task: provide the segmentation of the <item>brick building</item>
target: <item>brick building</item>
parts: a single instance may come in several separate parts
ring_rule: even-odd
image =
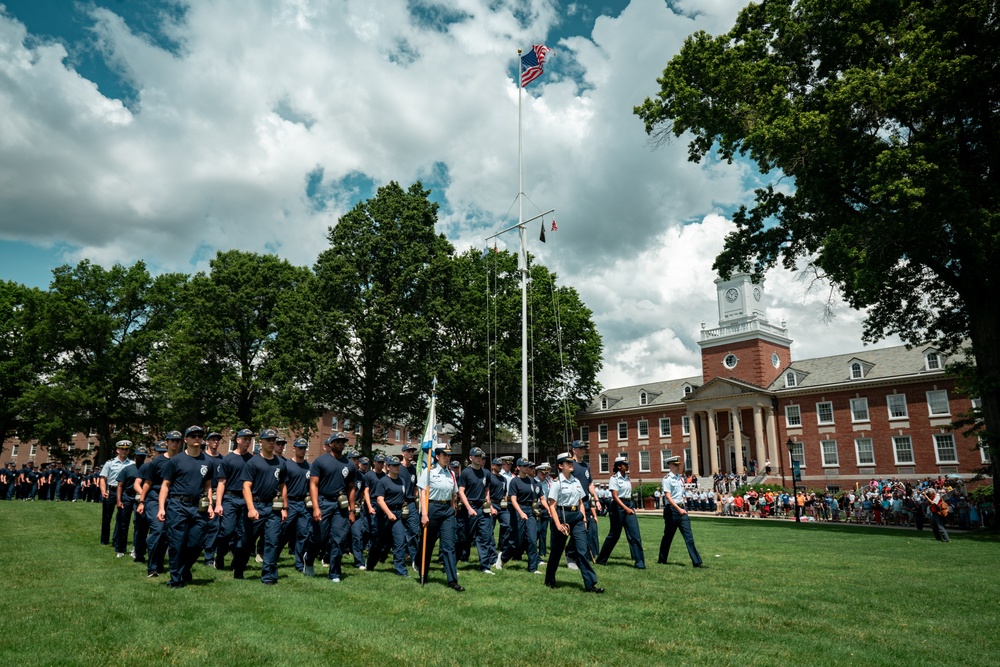
[[[988,461],[989,452],[978,448],[978,442],[948,428],[954,419],[971,409],[974,399],[960,394],[944,369],[946,358],[933,347],[915,348],[897,347],[800,360],[792,358],[787,328],[767,321],[763,284],[754,284],[746,274],[716,281],[720,326],[701,330],[702,375],[604,390],[577,417],[580,438],[589,442],[591,465],[597,477],[608,475],[614,458],[622,453],[630,459],[632,479],[654,479],[666,474],[665,458],[683,454],[685,467],[707,482],[715,472],[742,472],[754,458],[762,472],[768,460],[773,474],[758,480],[791,485],[791,460],[800,461],[803,485],[810,488],[848,488],[876,477],[920,478],[951,474],[969,478]]]

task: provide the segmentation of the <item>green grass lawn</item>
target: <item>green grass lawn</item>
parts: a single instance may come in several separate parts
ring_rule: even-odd
[[[670,665],[907,665],[926,664],[997,665],[1000,653],[998,634],[1000,543],[988,536],[954,534],[952,544],[937,543],[929,532],[826,525],[699,519],[692,521],[696,542],[710,570],[692,569],[679,534],[675,540],[669,566],[655,564],[662,523],[657,517],[640,518],[648,570],[633,570],[623,536],[609,566],[597,569],[604,596],[583,594],[580,573],[560,568],[558,590],[545,589],[541,576],[527,574],[525,563],[511,563],[492,578],[460,563],[461,594],[446,588],[440,571],[426,587],[383,571],[357,572],[347,565],[343,584],[296,574],[287,553],[279,564],[280,584],[265,588],[252,568],[244,581],[234,581],[229,573],[195,567],[195,585],[179,590],[166,589],[164,577],[148,581],[144,568],[98,544],[100,506],[89,504],[0,502],[0,566],[5,594],[0,599],[0,662],[4,665],[339,665]]]

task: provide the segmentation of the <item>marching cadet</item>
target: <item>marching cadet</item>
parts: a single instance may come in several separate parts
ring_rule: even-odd
[[[147,574],[148,578],[155,578],[164,571],[164,561],[167,550],[168,538],[168,528],[158,514],[159,500],[163,479],[163,471],[170,458],[180,453],[182,439],[177,431],[166,434],[166,439],[157,443],[153,450],[159,453],[148,465],[144,465],[145,471],[142,475],[143,483],[137,511],[143,514],[148,523],[148,531],[146,545],[148,551]]]
[[[449,466],[451,452],[449,445],[439,444],[434,447],[436,465],[418,479],[418,487],[427,490],[428,500],[426,507],[421,511],[421,524],[424,529],[424,539],[419,549],[417,565],[421,583],[426,583],[430,558],[435,544],[440,536],[439,550],[447,580],[447,586],[458,592],[466,590],[458,583],[455,553],[455,499],[458,489],[456,480]]]
[[[286,485],[288,514],[282,530],[277,553],[278,559],[284,545],[288,544],[293,555],[296,569],[300,573],[304,570],[303,554],[310,535],[312,521],[311,508],[307,508],[309,477],[309,464],[305,459],[308,443],[307,439],[299,437],[293,442],[292,459],[286,459]]]
[[[610,529],[596,562],[601,565],[607,565],[610,556],[619,539],[624,527],[631,557],[637,569],[645,569],[643,547],[633,503],[631,499],[632,487],[628,474],[629,464],[626,457],[620,456],[614,460],[614,474],[609,485],[612,499],[609,507],[610,521]]]
[[[695,546],[690,526],[690,522],[687,510],[683,508],[684,498],[684,479],[680,476],[681,464],[681,456],[671,456],[666,462],[670,473],[663,479],[662,485],[665,503],[663,512],[664,524],[664,533],[660,543],[658,564],[667,564],[670,546],[675,533],[679,529],[683,537],[694,568],[706,568]]]
[[[374,496],[374,501],[380,509],[377,515],[374,543],[368,554],[367,569],[374,570],[377,564],[391,551],[393,555],[393,564],[395,572],[398,576],[408,577],[405,561],[406,547],[406,531],[402,515],[405,505],[405,486],[407,482],[400,474],[400,459],[394,456],[388,456],[384,462],[387,468],[387,474],[380,479],[373,490],[369,489]]]
[[[136,451],[134,463],[124,468],[119,474],[119,481],[116,492],[116,504],[118,508],[116,519],[117,523],[114,544],[117,558],[124,558],[128,542],[128,534],[132,516],[135,510],[135,483],[138,477],[138,468],[144,465],[147,453],[145,447],[139,446]],[[135,535],[133,541],[133,555],[135,550]],[[138,521],[134,532],[138,533]]]
[[[260,451],[244,465],[242,487],[248,522],[253,522],[248,528],[248,535],[252,535],[251,543],[256,543],[259,538],[263,538],[261,583],[265,585],[274,585],[278,583],[277,554],[282,523],[287,519],[288,507],[286,480],[287,462],[274,452],[278,433],[272,429],[265,429],[259,434]],[[281,514],[275,512],[276,507]]]
[[[507,542],[510,529],[510,518],[508,510],[507,491],[507,480],[501,475],[502,469],[502,461],[498,458],[494,458],[491,462],[491,469],[487,474],[489,480],[488,485],[491,508],[490,512],[491,522],[490,533],[491,551],[496,554],[494,569],[502,568],[502,560],[499,556]],[[500,524],[498,540],[494,542],[494,526]]]
[[[457,562],[468,563],[471,552],[471,543],[467,519],[468,515],[465,509],[461,504],[460,500],[456,499],[456,558]],[[461,462],[456,459],[452,459],[449,465],[450,470],[457,481],[460,477],[462,470]]]
[[[553,524],[552,545],[550,557],[545,570],[545,585],[551,588],[556,588],[556,575],[561,557],[569,538],[574,543],[577,553],[586,553],[587,529],[588,518],[584,512],[581,502],[587,493],[574,473],[574,459],[569,453],[562,453],[557,458],[558,477],[550,486],[548,498],[549,512]],[[584,592],[603,593],[604,589],[597,586],[597,577],[588,559],[580,558],[578,567],[584,582]]]
[[[111,535],[111,524],[116,506],[118,479],[119,474],[127,466],[135,463],[127,457],[133,444],[127,440],[121,440],[116,443],[115,448],[117,453],[116,457],[105,462],[100,472],[99,478],[100,492],[102,499],[102,513],[100,535],[100,544],[108,545]]]
[[[215,567],[216,548],[221,522],[221,517],[213,512],[213,517],[206,520],[206,525],[203,536],[204,546],[204,562],[207,567]],[[206,435],[204,452],[209,461],[213,489],[218,487],[218,468],[224,457],[219,451],[219,447],[222,437],[219,432],[212,432]]]
[[[540,502],[540,515],[537,520],[538,527],[537,534],[538,553],[540,558],[545,558],[547,554],[547,536],[550,520],[548,512],[548,504],[546,501],[550,484],[549,471],[551,467],[547,462],[542,462],[536,466],[535,471],[536,475],[535,480],[539,488],[538,495]]]
[[[511,481],[508,488],[510,506],[512,539],[510,549],[501,553],[501,560],[508,561],[519,557],[526,552],[528,556],[528,569],[529,573],[542,574],[538,569],[540,561],[537,551],[537,526],[535,513],[538,505],[538,486],[529,474],[531,463],[523,458],[517,461],[518,476]]]
[[[330,451],[316,458],[310,468],[309,492],[313,505],[313,542],[304,559],[304,575],[314,577],[314,563],[317,555],[328,555],[329,561],[328,579],[333,583],[340,583],[342,575],[342,556],[348,544],[351,528],[356,516],[356,498],[354,485],[357,468],[342,454],[348,439],[343,433],[338,433],[330,438]]]
[[[465,541],[470,544],[474,541],[479,555],[479,568],[482,573],[494,574],[490,568],[497,558],[492,538],[492,522],[488,508],[491,503],[489,494],[488,473],[483,467],[485,453],[480,447],[474,447],[469,451],[470,465],[464,469],[458,477],[458,497],[459,501],[458,512],[465,513],[467,534]]]
[[[589,558],[592,562],[599,550],[598,515],[602,510],[602,506],[598,498],[589,466],[584,460],[590,445],[579,440],[572,442],[572,455],[574,459],[573,473],[587,493],[582,502],[584,512],[588,514],[587,529],[587,550],[579,554],[575,554],[575,547],[571,543],[567,553],[567,561],[572,557],[576,560]]]
[[[216,483],[215,504],[214,513],[220,517],[219,531],[214,561],[216,569],[220,570],[224,569],[225,556],[232,550],[234,578],[242,578],[251,545],[249,539],[245,532],[246,514],[247,510],[242,491],[242,472],[246,463],[253,455],[250,451],[254,432],[245,427],[237,433],[235,451],[228,453],[218,465],[215,477]],[[237,569],[237,562],[242,563]]]
[[[352,552],[355,568],[362,570],[366,569],[364,553],[371,540],[374,529],[376,508],[374,501],[370,496],[378,480],[372,473],[370,469],[370,460],[366,457],[361,457],[359,452],[352,451],[346,455],[357,468],[354,485],[356,498],[360,506],[355,520],[350,529]]]
[[[205,431],[199,426],[191,426],[185,431],[184,439],[186,446],[185,451],[171,457],[163,468],[163,480],[159,497],[158,520],[167,524],[170,556],[170,588],[182,588],[192,580],[192,567],[197,560],[202,547],[202,534],[206,522],[199,510],[202,494],[209,498],[208,514],[212,515],[211,498],[212,477],[209,460],[202,451],[201,444]],[[180,432],[174,431],[167,435],[168,440],[180,438]]]
[[[400,475],[404,480],[404,500],[407,506],[407,510],[403,519],[407,535],[407,553],[412,564],[416,560],[417,546],[420,530],[420,515],[417,509],[416,500],[416,485],[417,475],[414,457],[417,447],[411,444],[407,444],[402,447],[402,457],[400,471]]]

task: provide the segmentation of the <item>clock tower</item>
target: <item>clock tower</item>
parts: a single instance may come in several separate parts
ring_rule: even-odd
[[[703,380],[707,382],[715,377],[730,377],[762,387],[768,386],[791,362],[790,343],[784,323],[778,327],[767,320],[763,280],[755,283],[749,274],[739,273],[726,280],[716,279],[719,320],[718,329],[702,329],[702,338],[699,342],[702,352]]]

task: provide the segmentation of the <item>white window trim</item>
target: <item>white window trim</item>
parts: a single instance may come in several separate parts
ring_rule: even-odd
[[[581,425],[580,430],[580,440],[583,442],[589,442],[589,438],[590,430],[589,425]]]
[[[797,376],[794,372],[790,371],[784,374],[784,380],[785,388],[792,388],[797,387]]]
[[[874,467],[877,463],[875,458],[874,441],[872,438],[855,438],[854,441],[857,466],[860,468],[869,468]],[[862,463],[860,460],[859,440],[865,440],[871,443],[872,451],[872,463]]]
[[[690,419],[685,414],[682,418],[682,435],[690,435]]]
[[[802,426],[802,420],[801,407],[797,404],[792,405],[786,405],[784,409],[785,413],[785,417],[786,427],[795,427],[797,428]],[[792,425],[788,412],[789,408],[794,408],[798,410],[798,423]]]
[[[608,442],[609,430],[610,430],[607,424],[598,424],[598,442]],[[603,437],[601,436],[602,427],[604,432]]]
[[[604,410],[608,408],[608,400],[605,396],[601,398],[600,409]]]
[[[724,367],[730,370],[734,369],[738,365],[739,361],[738,357],[734,353],[729,353],[724,356],[723,363]],[[733,363],[731,365],[728,363],[731,358]]]
[[[645,440],[649,438],[649,429],[648,420],[643,419],[637,421],[637,435],[639,439]],[[646,434],[643,436],[642,429],[642,425],[645,425]]]
[[[644,450],[639,452],[639,472],[646,473],[650,472],[651,468],[651,458],[648,450]],[[643,457],[644,453],[646,458],[645,467],[643,464]]]
[[[956,465],[959,463],[958,456],[958,443],[953,434],[949,433],[940,433],[936,434],[932,434],[935,456],[936,465]],[[941,459],[938,444],[938,437],[951,437],[952,443],[952,448],[955,453],[955,459],[949,460]]]
[[[619,441],[628,439],[628,422],[617,422],[617,429],[616,433]],[[622,435],[622,429],[623,425],[625,428],[625,436]]]
[[[687,396],[693,393],[693,387],[690,385],[685,385],[684,388],[683,392],[684,396]]]
[[[601,452],[599,455],[599,469],[600,473],[605,474],[609,473],[609,454],[605,452]]]
[[[820,451],[821,467],[826,468],[840,468],[839,457],[839,445],[835,439],[831,440],[820,440]],[[826,442],[834,442],[834,451],[836,455],[836,462],[831,464],[826,462],[826,457],[823,445]]]
[[[925,364],[925,370],[932,371],[938,371],[943,369],[944,365],[944,356],[939,352],[935,350],[929,350],[924,354]],[[932,355],[936,358],[937,367],[935,369],[931,367],[930,359]]]
[[[666,459],[672,457],[672,449],[663,449],[660,453],[661,467],[661,471],[668,471],[668,465],[665,463]]]
[[[831,425],[835,424],[835,414],[832,401],[822,401],[816,403],[817,425]],[[823,421],[821,417],[820,408],[821,405],[829,405],[830,409],[831,421]]]
[[[937,390],[927,391],[926,394],[928,416],[934,418],[951,417],[950,402],[946,388],[945,390]],[[936,394],[939,393],[945,393],[945,400],[948,407],[947,413],[933,413],[931,409],[931,394]]]
[[[992,464],[991,455],[988,447],[984,446],[980,442],[979,450],[982,464]]]
[[[793,441],[793,444],[801,448],[802,454],[801,456],[800,469],[806,469],[806,464],[805,447],[804,442],[798,441]],[[792,469],[792,464],[794,460],[791,450],[786,450],[789,457],[789,469]]]
[[[671,420],[668,416],[668,418],[659,418],[659,432],[661,438],[667,438],[671,437]],[[664,421],[666,426],[666,432],[664,432]]]
[[[19,455],[20,444],[13,444],[11,447],[11,455],[14,459],[15,458]]]
[[[906,435],[897,435],[892,437],[892,447],[895,466],[913,466],[916,464],[915,459],[915,453],[913,449],[913,440],[912,436]],[[910,445],[910,449],[911,461],[905,462],[899,460],[898,455],[898,450],[896,444],[897,438],[908,438]]]
[[[866,423],[870,422],[870,409],[869,409],[867,397],[859,397],[850,399],[850,410],[852,423]],[[855,410],[854,406],[856,401],[864,401],[864,405],[866,416],[865,418],[858,419],[855,415]]]
[[[908,410],[908,406],[905,393],[903,394],[890,394],[886,396],[886,407],[889,420],[905,420],[909,418]],[[902,406],[904,414],[901,416],[893,416],[890,401],[892,397],[901,397],[903,402]]]
[[[639,402],[640,406],[644,406],[648,405],[648,396],[646,392],[640,392],[639,398]]]
[[[865,373],[864,365],[859,362],[852,362],[849,367],[849,371],[850,379],[864,379]]]

